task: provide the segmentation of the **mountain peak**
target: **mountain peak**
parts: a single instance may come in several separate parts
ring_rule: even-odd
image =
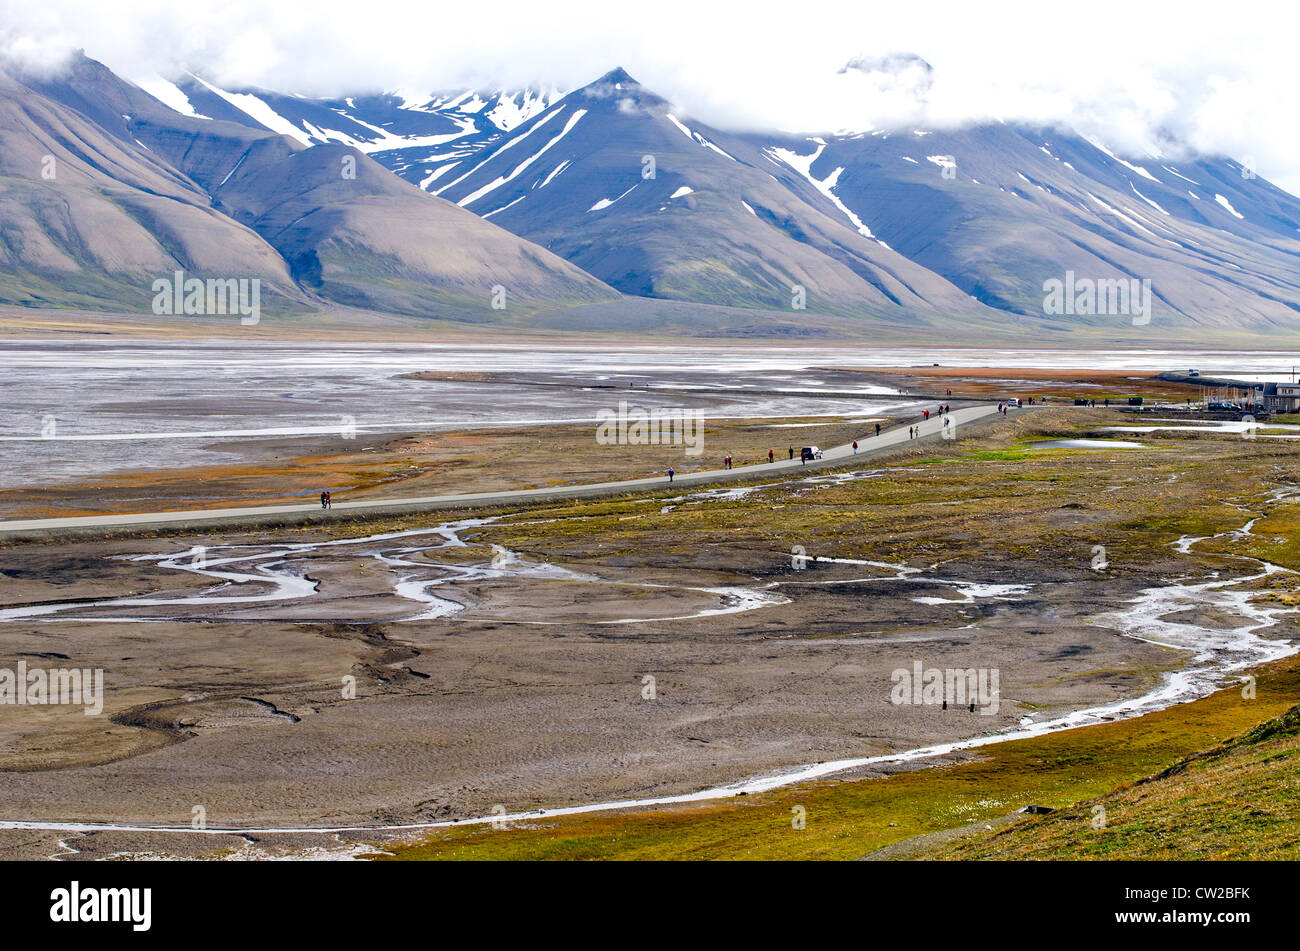
[[[593,82],[591,85],[601,85],[606,84],[639,86],[639,83],[632,77],[621,67],[616,67]]]
[[[644,87],[622,67],[616,67],[576,92],[591,104],[603,101],[617,105],[618,110],[625,111],[637,107],[659,110],[667,107],[666,101]]]

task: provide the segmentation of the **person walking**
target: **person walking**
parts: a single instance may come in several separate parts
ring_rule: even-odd
[[[328,503],[328,492],[322,491],[320,498],[321,508],[326,510]]]
[[[790,447],[789,450],[789,456],[790,460],[793,460],[794,452],[792,447]]]
[[[876,436],[879,437],[881,433],[881,425],[876,422],[875,427]]]
[[[769,448],[768,458],[769,456],[769,463],[774,463],[774,451]]]
[[[670,467],[667,473],[670,484],[672,483],[675,475],[674,469]]]
[[[852,443],[853,454],[857,454],[858,448],[858,443],[855,439]]]

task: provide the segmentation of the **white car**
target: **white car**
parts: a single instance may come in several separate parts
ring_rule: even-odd
[[[823,455],[822,450],[818,447],[815,446],[801,447],[801,460],[817,459],[821,459]]]

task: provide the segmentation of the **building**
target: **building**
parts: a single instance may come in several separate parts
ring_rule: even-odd
[[[1268,410],[1277,413],[1285,413],[1300,412],[1300,384],[1292,383],[1266,383],[1264,391],[1264,401]]]

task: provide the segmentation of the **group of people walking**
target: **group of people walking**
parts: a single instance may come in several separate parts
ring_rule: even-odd
[[[949,417],[951,410],[951,404],[945,403],[937,406],[934,412],[934,416],[943,418],[943,425],[946,429],[952,426]],[[915,439],[921,437],[921,427],[919,425],[909,426],[909,439]],[[922,411],[923,421],[928,421],[931,416],[931,411],[927,409]],[[947,390],[947,394],[951,395],[951,390]]]
[[[942,417],[944,429],[952,429],[952,423],[950,418],[951,404],[946,402],[936,406],[933,410],[927,409],[922,410],[922,421],[928,421],[932,414],[936,417]],[[921,425],[908,426],[908,439],[917,439],[922,435]],[[733,457],[727,454],[723,459],[723,470],[733,470]],[[998,403],[998,412],[1004,415],[1008,412],[1009,403],[1005,402]],[[774,463],[776,458],[775,450],[769,449],[767,453],[768,463]],[[852,453],[856,455],[859,449],[859,443],[856,439],[851,442]],[[675,469],[669,468],[667,472],[669,483],[673,481],[676,474]],[[876,438],[882,434],[882,426],[878,421],[874,426]],[[788,447],[788,457],[792,462],[795,457],[795,448]],[[328,493],[323,493],[323,507],[328,507],[327,502]],[[807,462],[806,456],[801,452],[801,461]],[[951,396],[951,390],[947,390],[945,394]]]
[[[947,415],[950,411],[950,404],[940,404],[934,412],[936,416],[943,415]],[[931,414],[930,410],[926,409],[922,411],[923,419],[928,420]]]

